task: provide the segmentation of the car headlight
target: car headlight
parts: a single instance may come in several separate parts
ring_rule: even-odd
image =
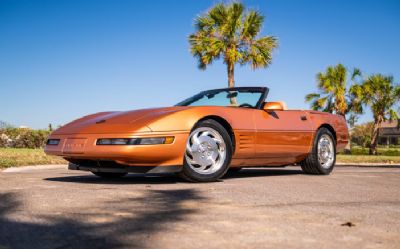
[[[154,137],[150,138],[105,138],[97,139],[96,144],[97,145],[144,145],[165,144],[170,144],[174,141],[174,137]]]
[[[48,145],[58,145],[60,141],[60,139],[48,139],[46,143]]]

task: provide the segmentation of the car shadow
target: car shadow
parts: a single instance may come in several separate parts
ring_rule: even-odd
[[[174,174],[130,174],[124,177],[120,178],[102,178],[88,173],[87,175],[83,175],[65,176],[59,177],[43,178],[47,181],[64,182],[77,183],[88,184],[121,184],[165,184],[188,183],[188,182],[180,178]],[[275,168],[245,168],[237,172],[232,172],[228,171],[226,175],[221,179],[221,181],[233,179],[238,178],[248,178],[257,177],[293,175],[300,174],[304,173],[300,170],[286,169],[283,167]]]
[[[225,175],[223,179],[245,178],[260,177],[264,177],[269,176],[273,177],[276,176],[295,175],[300,174],[304,174],[302,170],[299,170],[287,169],[283,167],[268,167],[264,168],[244,168],[237,172],[229,172]]]
[[[128,174],[127,176],[119,178],[104,178],[93,175],[89,172],[87,175],[83,175],[69,176],[57,177],[45,178],[43,179],[47,181],[64,182],[79,183],[88,184],[167,184],[184,183],[186,182],[174,174]]]
[[[138,248],[149,247],[152,242],[151,238],[154,234],[161,233],[169,228],[170,224],[184,221],[190,216],[198,212],[196,205],[188,206],[183,204],[188,201],[201,202],[204,198],[192,189],[183,189],[179,190],[147,190],[144,196],[127,198],[104,202],[88,203],[86,209],[73,211],[67,207],[58,207],[59,215],[51,212],[26,210],[27,206],[22,197],[16,193],[0,193],[0,248],[29,248],[33,249],[48,248]],[[95,208],[109,212],[105,213],[90,211]]]

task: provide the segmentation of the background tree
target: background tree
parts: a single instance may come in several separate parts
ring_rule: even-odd
[[[250,64],[253,69],[267,67],[271,62],[273,49],[277,47],[277,39],[272,36],[268,36],[258,37],[264,20],[264,18],[258,11],[250,10],[245,12],[245,7],[240,3],[234,2],[230,4],[219,3],[210,9],[204,14],[197,17],[195,22],[196,32],[189,36],[189,40],[191,52],[198,60],[200,69],[204,69],[215,60],[222,57],[224,62],[227,66],[228,82],[229,87],[235,87],[234,74],[235,64],[239,63],[240,65]]]
[[[335,66],[330,66],[323,72],[318,73],[316,77],[317,81],[317,86],[320,93],[312,93],[308,94],[305,98],[306,102],[311,102],[311,107],[313,110],[317,110],[331,113],[335,113],[339,115],[345,116],[352,108],[352,104],[347,96],[348,74],[348,70],[340,63]],[[354,69],[350,77],[352,81],[355,81],[356,77],[361,75],[360,69]]]
[[[358,109],[354,108],[347,95],[348,75],[348,70],[340,63],[335,66],[329,66],[325,72],[321,72],[316,75],[317,85],[319,92],[317,93],[311,93],[305,96],[306,102],[311,102],[311,109],[342,115],[346,119],[345,115],[353,110],[349,124],[353,126],[357,118],[354,114],[361,112]],[[350,76],[351,81],[355,81],[358,76],[361,76],[361,72],[359,69],[355,68]],[[351,145],[350,140],[345,149],[345,153],[350,154]]]
[[[400,100],[400,86],[393,83],[393,76],[387,76],[380,74],[370,75],[361,85],[353,85],[350,90],[354,106],[362,112],[363,106],[369,106],[373,114],[374,122],[371,137],[371,143],[369,151],[369,154],[377,154],[377,146],[378,132],[382,122],[388,120],[394,120],[399,118],[398,114],[393,109]]]
[[[347,119],[347,123],[349,124],[350,128],[356,127],[355,126],[359,119],[359,116],[357,114],[351,113]]]
[[[351,138],[351,142],[363,147],[369,147],[371,143],[371,136],[373,129],[374,122],[367,122],[367,123],[356,125],[351,129],[350,134]]]
[[[0,120],[0,129],[4,129],[6,128],[13,127],[11,125],[6,122]]]

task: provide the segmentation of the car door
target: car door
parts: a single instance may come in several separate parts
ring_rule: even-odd
[[[313,128],[307,113],[301,110],[284,110],[270,111],[260,110],[255,113],[254,118],[257,132],[256,139],[256,157],[263,158],[282,158],[281,162],[294,162],[300,157],[306,155],[309,151],[312,139],[313,139]]]

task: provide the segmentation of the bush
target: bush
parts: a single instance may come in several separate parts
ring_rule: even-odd
[[[391,149],[384,151],[380,152],[378,148],[378,153],[379,155],[392,156],[400,156],[400,150],[389,150]]]
[[[377,148],[378,154],[378,155],[389,156],[400,156],[400,150],[398,149],[390,149],[382,148]],[[368,155],[369,153],[369,148],[361,147],[355,147],[351,148],[351,154],[354,155]]]
[[[49,135],[51,131],[45,130],[35,130],[23,128],[18,128],[9,127],[0,129],[0,147],[24,148],[40,148],[44,146]]]
[[[354,147],[356,148],[351,148],[351,154],[354,155],[367,155],[369,154],[369,150],[368,148],[360,147]]]

